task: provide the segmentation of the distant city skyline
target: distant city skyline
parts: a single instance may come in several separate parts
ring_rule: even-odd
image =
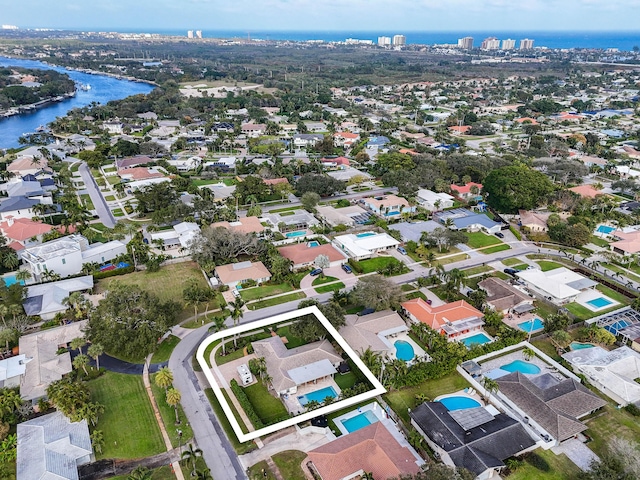
[[[266,31],[301,30],[351,31],[392,30],[407,32],[416,31],[453,31],[468,30],[470,34],[477,30],[514,31],[639,31],[636,15],[639,0],[530,0],[518,3],[507,0],[489,0],[482,2],[471,0],[395,0],[391,2],[384,0],[244,0],[233,2],[222,2],[215,0],[140,0],[133,2],[126,0],[111,0],[107,2],[82,2],[78,0],[28,0],[24,2],[4,2],[0,22],[25,28],[41,28],[87,30],[152,29],[216,30],[220,31],[241,29]]]

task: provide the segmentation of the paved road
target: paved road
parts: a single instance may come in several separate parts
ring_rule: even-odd
[[[85,162],[82,162],[79,168],[79,170],[88,193],[99,217],[101,222],[108,228],[114,228],[116,221],[108,206],[95,180],[91,174],[89,167]]]
[[[191,358],[199,345],[208,333],[209,324],[194,331],[184,338],[175,348],[169,361],[169,367],[172,371],[174,376],[174,385],[182,394],[181,404],[193,430],[198,447],[202,449],[205,462],[210,469],[213,477],[217,480],[247,480],[246,475],[233,448],[229,442],[213,411],[209,402],[192,369]]]

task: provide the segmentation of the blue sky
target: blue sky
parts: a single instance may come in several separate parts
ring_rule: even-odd
[[[637,19],[640,14],[640,0],[195,0],[0,0],[0,23],[17,25],[21,27],[68,28],[81,30],[120,29],[147,31],[163,29],[200,29],[210,32],[217,30],[331,30],[370,31],[374,30],[431,31],[494,30],[498,31],[591,30],[636,31],[640,29]]]

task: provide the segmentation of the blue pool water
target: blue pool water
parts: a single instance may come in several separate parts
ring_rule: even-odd
[[[475,344],[480,344],[480,345],[491,342],[491,340],[486,334],[481,332],[472,336],[465,338],[461,340],[464,345],[468,348],[470,348]]]
[[[289,232],[284,235],[289,238],[293,238],[297,237],[304,236],[306,235],[306,231],[296,231],[292,232]]]
[[[533,332],[540,330],[544,328],[544,324],[542,320],[536,317],[535,319],[524,322],[518,324],[518,327],[528,333]]]
[[[472,398],[464,396],[450,396],[452,397],[447,397],[437,400],[441,403],[450,411],[466,409],[475,408],[482,406],[478,401]]]
[[[351,433],[374,423],[378,421],[378,419],[374,413],[370,411],[366,411],[348,419],[340,420],[347,432]]]
[[[320,246],[320,243],[316,241],[310,241],[312,242],[308,242],[307,246],[311,248]]]
[[[375,233],[371,232],[363,232],[365,233],[356,234],[357,239],[358,238],[362,238],[375,235]]]
[[[396,340],[394,344],[396,351],[396,357],[401,360],[407,362],[413,359],[415,355],[414,349],[411,344],[405,341],[401,340]]]
[[[395,216],[400,215],[400,212],[398,211],[390,211],[386,213],[385,212],[385,216]]]
[[[334,388],[330,386],[314,391],[308,393],[297,397],[301,405],[305,405],[309,402],[314,400],[320,403],[322,403],[326,397],[332,396],[330,397],[336,398],[337,394]]]
[[[586,302],[588,304],[596,308],[602,308],[612,304],[613,302],[603,297],[599,297],[594,299],[593,299]]]
[[[536,374],[540,373],[541,369],[537,365],[521,360],[516,360],[508,364],[500,366],[500,369],[510,372],[515,372],[517,371],[526,374]]]
[[[616,228],[614,227],[603,225],[601,225],[597,227],[597,232],[606,234],[610,234],[612,232],[616,230]]]
[[[579,350],[588,348],[592,348],[594,345],[588,343],[572,342],[570,345],[571,350]]]
[[[13,275],[10,275],[3,277],[2,278],[7,288],[8,287],[14,284],[18,283],[18,282],[14,273]],[[23,280],[22,279],[19,283],[23,286],[25,284]]]

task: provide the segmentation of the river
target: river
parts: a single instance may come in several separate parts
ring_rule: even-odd
[[[39,61],[15,59],[0,56],[0,67],[19,67],[33,69],[50,69],[66,74],[77,83],[85,85],[90,85],[90,89],[86,91],[78,89],[75,97],[63,101],[50,104],[29,113],[24,113],[0,120],[0,148],[12,148],[20,146],[17,139],[24,133],[33,132],[41,125],[46,125],[57,118],[65,115],[69,110],[85,106],[95,102],[104,104],[112,100],[116,100],[141,93],[146,94],[155,88],[150,84],[117,79],[109,76],[89,74],[49,65]]]

